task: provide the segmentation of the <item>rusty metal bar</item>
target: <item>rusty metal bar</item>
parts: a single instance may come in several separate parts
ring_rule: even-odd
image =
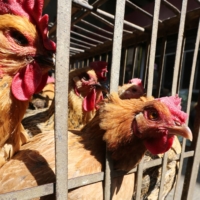
[[[76,27],[76,28],[84,31],[93,35],[100,37],[104,39],[109,40],[111,41],[112,39],[99,34],[93,32],[88,30],[76,25],[73,26]]]
[[[67,182],[68,176],[68,166],[67,168],[68,160],[67,156],[68,152],[67,146],[68,140],[68,126],[67,122],[68,116],[68,75],[66,78],[66,74],[69,70],[69,60],[70,38],[71,11],[72,1],[58,0],[57,5],[57,29],[56,33],[57,37],[57,43],[56,66],[56,82],[55,86],[56,90],[55,91],[55,137],[56,169],[56,199],[59,200],[68,199],[68,186]]]
[[[114,34],[111,32],[106,30],[94,25],[93,24],[86,21],[82,19],[79,21],[83,22],[83,23],[88,25],[94,28],[104,32],[105,33],[112,35]]]
[[[90,49],[91,48],[84,45],[79,44],[72,42],[69,43],[72,45],[82,47],[86,49]]]
[[[79,36],[87,39],[91,41],[96,42],[102,44],[103,44],[103,42],[98,40],[93,39],[84,35],[77,33],[73,31],[71,31],[71,33]]]
[[[124,21],[123,20],[124,24],[129,26],[137,30],[144,32],[146,30],[144,28],[134,24],[125,20]],[[97,8],[96,12],[111,19],[115,19],[115,16],[102,10],[98,9]]]
[[[175,13],[179,15],[181,13],[180,10],[168,1],[166,0],[162,0],[163,3],[171,10]]]
[[[114,24],[107,20],[102,17],[101,17],[95,13],[93,12],[91,12],[91,16],[92,15],[97,19],[109,26],[109,27],[114,28]],[[123,32],[132,34],[132,31],[127,30],[123,29]]]
[[[79,40],[75,38],[72,37],[69,39],[74,40],[77,42],[79,42],[93,47],[96,47],[97,45],[86,42],[85,42],[81,40]]]
[[[176,53],[174,68],[173,80],[172,87],[172,95],[175,95],[177,91],[177,83],[179,71],[179,68],[181,56],[181,52],[183,41],[183,37],[185,22],[187,7],[187,1],[189,0],[183,0],[182,3],[182,8],[181,12],[180,23],[178,35],[178,39]]]

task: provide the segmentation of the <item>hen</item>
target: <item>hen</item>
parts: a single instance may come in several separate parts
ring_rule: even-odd
[[[122,85],[124,86],[119,86],[118,89],[118,94],[121,99],[125,99],[138,98],[144,95],[144,90],[143,85],[141,79],[137,78],[134,78],[130,80],[129,79],[129,83]]]
[[[68,106],[68,128],[71,129],[80,129],[92,119],[96,113],[96,110],[98,110],[98,105],[103,99],[103,92],[101,92],[107,89],[100,83],[106,81],[107,63],[108,62],[100,61],[94,61],[96,62],[91,62],[89,67],[81,68],[70,71],[69,76],[69,83]]]
[[[166,152],[172,145],[174,138],[174,133],[192,140],[192,135],[190,130],[184,123],[186,116],[180,109],[171,110],[160,100],[152,100],[152,98],[145,98],[125,100],[119,99],[118,95],[114,93],[110,96],[108,100],[103,103],[95,116],[81,131],[76,130],[68,131],[68,160],[69,178],[72,178],[98,172],[104,170],[105,149],[106,144],[113,160],[114,169],[128,171],[138,164],[147,149],[155,154]],[[52,182],[55,181],[55,176],[54,139],[54,133],[52,131],[47,134],[39,134],[33,138],[30,142],[22,146],[22,149],[8,162],[0,169],[1,176],[0,179],[0,193],[2,193]],[[123,177],[114,178],[112,185],[112,199],[131,199],[133,194],[134,182],[134,174],[130,174]],[[69,199],[90,199],[90,197],[95,197],[95,199],[103,199],[103,191],[102,182],[101,182],[74,189],[69,192]],[[176,100],[171,96],[171,101],[176,109]]]
[[[147,169],[143,172],[142,185],[141,196],[141,200],[157,200],[158,198],[160,186],[162,167],[160,166],[156,166],[151,168]],[[175,137],[175,139],[171,148],[169,149],[168,154],[168,160],[167,164],[166,175],[164,183],[164,187],[162,193],[163,200],[166,196],[172,189],[176,181],[176,179],[177,171],[179,167],[179,161],[175,161],[174,159],[176,155],[181,153],[181,146],[179,141],[177,137]],[[125,99],[134,98],[138,98],[143,95],[144,87],[143,89],[142,81],[139,79],[135,78],[131,80],[130,79],[129,83],[122,85],[124,86],[119,86],[118,94],[120,95],[120,98]],[[154,155],[152,154],[148,151],[146,151],[144,158],[144,162],[155,160],[159,158],[163,158],[164,154]],[[164,99],[167,105],[169,106],[169,102],[171,102],[171,98],[165,97],[160,100]],[[177,98],[176,104],[179,109],[181,109],[180,104],[181,103],[179,98]],[[136,195],[134,191],[133,197],[133,200],[136,199]],[[171,107],[172,111],[173,113],[173,107],[172,109]],[[135,190],[133,190],[136,191],[136,187]]]
[[[98,105],[103,99],[103,92],[107,92],[107,87],[103,84],[106,79],[107,63],[103,61],[97,61],[91,63],[89,67],[75,69],[69,72],[69,84],[68,107],[68,129],[80,129],[93,118],[95,114],[98,109]],[[25,117],[22,122],[26,130],[29,134],[31,136],[51,130],[54,128],[54,110],[55,112],[54,100],[49,108],[34,110],[28,110]],[[54,83],[49,83],[40,94],[44,96],[46,94],[51,100],[54,95]],[[45,88],[47,91],[45,92]],[[39,98],[41,101],[41,97]]]
[[[48,17],[47,15],[41,16],[42,13],[43,1],[39,0],[34,1],[34,0],[27,1],[23,0],[0,0],[0,81],[0,106],[1,110],[0,121],[0,166],[4,164],[5,161],[12,157],[15,152],[19,150],[20,146],[27,141],[28,137],[21,124],[21,122],[31,97],[35,93],[40,91],[46,83],[47,79],[47,73],[50,68],[54,66],[53,57],[53,52],[55,52],[56,44],[47,38],[47,29]]]

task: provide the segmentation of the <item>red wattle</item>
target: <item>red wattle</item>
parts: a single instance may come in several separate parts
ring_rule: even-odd
[[[164,136],[163,136],[156,138],[149,139],[144,141],[144,143],[147,149],[153,154],[157,154],[164,153],[170,149],[172,145],[174,140],[174,136],[172,135],[168,136],[170,135],[166,135]]]
[[[34,93],[37,93],[42,90],[42,89],[45,85],[47,81],[48,76],[47,74],[43,75],[41,69],[37,63],[33,62],[22,69],[15,75],[12,82],[11,89],[12,93],[16,99],[23,101],[29,100]]]
[[[94,109],[96,104],[96,90],[94,89],[92,89],[89,94],[85,97],[83,103],[83,107],[84,111],[90,111]]]

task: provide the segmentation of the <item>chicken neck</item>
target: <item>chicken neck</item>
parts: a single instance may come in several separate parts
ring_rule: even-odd
[[[28,101],[20,101],[14,98],[10,90],[12,79],[10,76],[4,76],[4,77],[0,79],[0,106],[1,110],[0,121],[1,125],[0,126],[0,166],[8,159],[12,157],[15,152],[19,150],[20,146],[28,140],[28,137],[22,125],[21,126],[21,121],[28,105]]]

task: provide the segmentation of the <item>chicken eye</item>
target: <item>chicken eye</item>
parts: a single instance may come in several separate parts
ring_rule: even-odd
[[[11,30],[10,33],[10,35],[18,45],[23,46],[28,45],[28,40],[27,39],[23,34],[16,30]]]
[[[147,118],[150,120],[157,120],[159,118],[159,114],[158,114],[157,110],[152,109],[154,110],[151,109],[147,111]]]

